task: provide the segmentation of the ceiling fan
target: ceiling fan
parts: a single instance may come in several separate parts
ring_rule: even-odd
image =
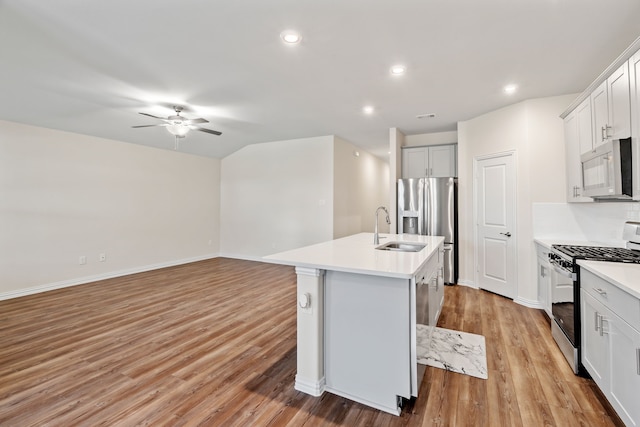
[[[139,114],[162,120],[164,123],[149,125],[145,125],[131,126],[134,128],[139,128],[160,126],[164,127],[173,135],[177,138],[184,138],[190,130],[195,130],[216,135],[221,135],[221,132],[197,126],[199,124],[208,123],[208,120],[201,118],[189,119],[180,115],[184,108],[181,106],[172,106],[176,114],[166,118],[140,112]]]

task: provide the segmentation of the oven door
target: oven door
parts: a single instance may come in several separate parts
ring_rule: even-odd
[[[577,347],[575,324],[574,296],[575,294],[574,283],[575,274],[557,265],[552,263],[551,268],[552,312],[554,319],[570,341],[573,347]]]

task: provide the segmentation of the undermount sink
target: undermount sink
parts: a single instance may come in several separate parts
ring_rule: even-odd
[[[390,242],[377,247],[375,248],[378,250],[394,251],[407,252],[418,252],[425,248],[428,245],[419,243],[395,242]]]

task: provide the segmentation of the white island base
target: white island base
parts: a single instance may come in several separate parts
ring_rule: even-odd
[[[397,241],[426,243],[426,247],[419,252],[397,252],[376,250],[371,232],[357,235],[270,256],[266,259],[296,266],[298,303],[297,316],[297,368],[295,389],[317,397],[327,391],[396,415],[400,415],[402,399],[417,395],[424,368],[417,364],[416,349],[416,323],[435,325],[443,300],[442,277],[443,237],[406,235],[384,235],[384,242]]]

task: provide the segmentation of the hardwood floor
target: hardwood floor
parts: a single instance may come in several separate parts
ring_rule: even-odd
[[[484,380],[428,367],[417,399],[408,402],[399,418],[327,393],[316,399],[293,389],[296,366],[296,280],[293,268],[247,261],[220,258],[48,292],[0,302],[0,426],[130,426],[134,425],[201,426],[305,426],[328,425],[363,426],[614,426],[589,380],[574,376],[552,339],[547,318],[541,311],[519,306],[511,301],[490,293],[459,286],[446,287],[445,304],[439,326],[486,336],[489,379]]]

